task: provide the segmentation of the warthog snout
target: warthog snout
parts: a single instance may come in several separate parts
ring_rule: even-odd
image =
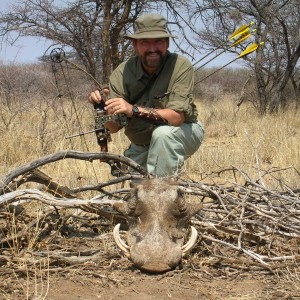
[[[189,240],[184,244],[184,240],[187,234],[185,227],[190,218],[201,209],[201,205],[192,205],[186,202],[181,193],[176,186],[168,181],[155,179],[157,180],[145,180],[143,183],[132,189],[132,193],[127,203],[115,205],[115,208],[125,215],[129,225],[129,229],[127,233],[127,238],[128,244],[121,239],[119,231],[120,224],[116,225],[114,232],[114,237],[117,244],[126,256],[130,258],[135,265],[141,269],[151,272],[162,272],[170,270],[174,268],[181,262],[182,256],[188,252],[195,244],[197,240],[197,232],[195,228],[191,226],[191,235]]]

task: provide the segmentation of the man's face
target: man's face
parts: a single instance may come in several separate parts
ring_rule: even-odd
[[[159,69],[159,68],[162,64],[166,56],[167,51],[169,46],[169,39],[167,38],[162,38],[160,39],[142,39],[134,40],[133,44],[136,52],[139,56],[146,71],[150,74],[152,74]]]

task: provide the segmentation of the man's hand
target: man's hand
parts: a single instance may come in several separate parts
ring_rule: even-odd
[[[93,93],[92,91],[88,98],[88,100],[91,104],[100,103],[100,102],[102,99],[102,97],[99,90],[95,90]],[[105,97],[108,97],[109,93],[109,89],[108,88],[104,88],[103,91]]]
[[[123,113],[124,114],[128,117],[132,117],[132,105],[122,98],[115,98],[105,101],[105,110],[106,110],[108,114],[119,114]],[[99,90],[96,90],[90,94],[88,98],[89,102],[93,104],[98,103],[102,100],[102,98]],[[109,89],[103,89],[103,91],[106,97],[108,97],[109,91]]]
[[[132,105],[122,98],[113,98],[106,101],[105,104],[106,104],[105,109],[108,114],[119,114],[123,113],[128,117],[132,117],[133,114],[132,109],[133,105]],[[175,126],[181,126],[185,119],[184,113],[175,111],[171,109],[165,108],[167,109],[157,109],[157,113],[163,118],[168,121],[169,124]],[[90,94],[89,98],[89,102],[94,103],[99,103],[102,98],[99,91],[97,90]],[[113,132],[117,132],[116,128],[111,128],[116,126],[114,121],[110,121],[112,122],[107,122],[107,127]],[[108,89],[103,89],[104,95],[108,95],[109,91]],[[139,107],[140,112],[143,112],[143,108]]]
[[[95,90],[94,92],[91,92],[88,98],[88,100],[91,104],[100,103],[100,102],[102,99],[102,97],[99,90]],[[111,133],[114,133],[120,130],[122,128],[114,121],[109,121],[105,123],[105,127],[110,130]],[[109,89],[104,88],[103,91],[105,97],[108,97],[109,93]],[[108,114],[112,114],[115,112],[111,110],[113,109],[107,109],[107,107],[105,107],[105,111],[106,110]]]
[[[132,105],[122,98],[114,98],[106,101],[106,103],[105,110],[110,114],[119,114],[123,113],[124,114],[128,117],[131,117],[133,113],[132,110],[133,105]]]

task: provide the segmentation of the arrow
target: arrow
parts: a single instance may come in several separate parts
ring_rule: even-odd
[[[247,35],[248,34],[249,34],[250,27],[256,23],[253,21],[246,25],[243,25],[233,32],[229,39],[208,53],[199,60],[194,63],[193,66],[194,66],[203,60],[211,54],[217,50],[221,48],[229,41],[237,38],[237,40],[232,44],[216,56],[203,65],[202,65],[195,70],[196,71],[198,70],[205,65],[232,47],[237,45],[243,41],[251,36],[251,33],[248,37]],[[246,35],[247,36],[243,39],[240,39],[241,34],[242,35]],[[255,30],[251,31],[253,32],[257,31]]]
[[[231,45],[228,49],[232,47],[234,47],[241,43],[242,42],[247,39],[251,36],[251,33],[247,32],[246,32],[243,34],[233,43]],[[257,31],[256,30],[255,28],[253,31],[252,29],[252,33]]]
[[[233,32],[233,34],[229,37],[228,41],[229,40],[233,39],[242,34],[253,25],[256,23],[253,21],[252,20],[249,24],[245,25],[243,25]]]
[[[201,79],[195,83],[195,85],[203,81],[214,74],[228,66],[230,64],[243,57],[248,55],[253,52],[257,50],[259,46],[263,45],[264,43],[265,42],[261,42],[258,44],[254,43],[246,48],[244,51],[239,54],[240,55],[223,66],[212,73]]]
[[[251,33],[247,32],[246,32],[240,36],[237,40],[225,49],[215,56],[198,67],[194,70],[195,72],[199,70],[199,69],[203,67],[216,58],[231,48],[239,44],[243,41],[247,39],[251,36]],[[253,30],[254,33],[257,30]],[[249,29],[248,30],[249,32]]]
[[[235,59],[238,59],[251,53],[255,51],[256,51],[259,46],[264,44],[264,42],[261,42],[258,44],[255,43],[246,48],[243,52],[239,54],[239,56]]]

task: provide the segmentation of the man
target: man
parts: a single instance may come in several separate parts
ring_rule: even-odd
[[[135,23],[135,34],[125,36],[131,39],[136,55],[119,65],[111,74],[109,86],[109,98],[106,102],[106,110],[108,114],[126,114],[130,121],[125,128],[125,133],[131,142],[130,146],[123,154],[132,159],[147,169],[151,173],[158,177],[165,177],[178,174],[182,169],[185,160],[193,154],[200,146],[204,135],[204,131],[201,123],[197,121],[197,111],[194,101],[194,71],[192,65],[185,57],[168,51],[170,37],[174,37],[167,30],[167,21],[163,16],[156,14],[148,14],[138,18]],[[111,121],[105,124],[112,134],[121,129],[116,122]],[[98,102],[102,99],[98,90],[90,94],[89,102]]]

